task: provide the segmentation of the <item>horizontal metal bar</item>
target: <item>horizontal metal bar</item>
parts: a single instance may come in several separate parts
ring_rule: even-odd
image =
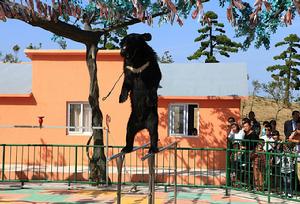
[[[44,129],[42,128],[51,129],[72,129],[70,128],[75,129],[106,129],[103,127],[89,127],[75,126],[77,127],[73,126],[47,126],[31,125],[0,125],[0,128],[39,128]]]
[[[149,153],[142,157],[141,160],[143,161],[149,158],[155,154],[157,154],[166,150],[170,148],[176,144],[178,143],[176,142],[174,142],[164,147],[159,148],[158,152],[154,153]]]
[[[126,154],[128,154],[125,152],[120,152],[116,154],[107,159],[107,161],[110,161],[117,158],[122,156]],[[134,147],[132,151],[128,153],[130,153],[135,152],[136,151],[142,148],[143,148],[147,147],[150,143],[151,142],[147,143],[141,146]]]

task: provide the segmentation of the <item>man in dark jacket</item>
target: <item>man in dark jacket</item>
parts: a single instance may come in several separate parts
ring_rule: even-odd
[[[243,128],[245,133],[244,140],[242,143],[242,149],[247,150],[243,155],[243,159],[242,160],[245,165],[245,171],[246,173],[243,181],[246,182],[249,187],[249,189],[253,189],[253,172],[252,163],[250,159],[250,155],[253,150],[255,150],[257,144],[259,139],[259,137],[256,133],[252,128],[252,122],[248,119],[247,119],[243,121]],[[249,171],[250,169],[250,173]]]
[[[296,111],[296,110],[292,112],[292,118],[291,120],[287,120],[284,124],[284,133],[287,140],[288,138],[291,134],[296,128],[296,123],[299,119],[299,111]]]
[[[256,134],[257,135],[259,136],[261,131],[261,127],[259,122],[257,121],[255,117],[255,113],[252,111],[250,111],[248,115],[251,122],[252,129]]]

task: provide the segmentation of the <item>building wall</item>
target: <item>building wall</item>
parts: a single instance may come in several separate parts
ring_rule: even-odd
[[[0,124],[5,125],[38,125],[38,116],[45,116],[44,121],[44,125],[57,125],[62,126],[67,125],[67,102],[88,102],[89,78],[88,71],[85,60],[85,53],[82,51],[27,51],[27,55],[32,59],[32,95],[28,96],[0,97]],[[191,97],[185,98],[159,97],[159,130],[160,142],[162,145],[175,140],[180,141],[179,147],[225,147],[226,135],[226,119],[230,116],[239,116],[240,106],[240,99],[231,97]],[[122,72],[123,61],[118,51],[99,51],[97,60],[98,68],[98,79],[100,90],[100,104],[103,114],[105,123],[105,115],[109,114],[111,118],[109,140],[110,145],[125,145],[126,126],[130,111],[130,105],[129,100],[122,104],[117,103],[122,83],[122,79],[117,84],[114,90],[108,98],[104,101],[101,100],[110,90]],[[24,129],[2,128],[0,132],[1,143],[48,144],[86,144],[88,136],[75,136],[67,135],[66,129]],[[168,107],[170,103],[195,103],[199,105],[199,136],[193,137],[173,137],[168,135]],[[136,145],[144,144],[149,139],[147,131],[142,131],[136,135]]]

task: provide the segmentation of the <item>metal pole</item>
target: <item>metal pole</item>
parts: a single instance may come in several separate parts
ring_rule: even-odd
[[[149,187],[148,200],[148,204],[154,204],[155,202],[155,173],[154,169],[155,165],[155,154],[153,153],[149,153],[144,156],[140,159],[143,161],[147,159],[148,160],[149,172]],[[175,191],[177,191],[177,141],[172,143],[159,149],[159,150],[156,154],[171,148],[173,146],[175,146],[175,157],[176,159],[174,159],[175,164],[174,164],[176,168],[174,169],[175,177]],[[175,194],[176,198],[177,196],[177,192]],[[175,199],[175,203],[177,202]]]
[[[230,166],[230,157],[229,159],[230,155],[230,141],[227,140],[226,156],[226,182],[225,192],[225,196],[229,196],[229,191],[230,179],[230,175],[231,171],[230,173],[231,170],[229,164]]]
[[[107,127],[106,132],[106,186],[108,186],[108,182],[109,178],[108,180],[109,176],[109,169],[108,162],[109,164],[108,157],[108,150],[109,152],[108,147],[109,143],[108,138],[109,140],[108,136],[109,130]]]
[[[264,153],[266,154],[266,161],[267,169],[266,167],[267,175],[267,181],[268,197],[268,202],[269,204],[271,200],[270,195],[270,153],[268,152]],[[264,188],[264,184],[263,187],[261,188]]]
[[[175,143],[174,151],[175,149],[174,156],[174,174],[175,178],[174,179],[175,183],[174,190],[174,203],[177,204],[177,143]]]
[[[118,177],[117,192],[117,204],[121,204],[121,190],[122,174],[122,169],[123,163],[125,156],[126,155],[123,155],[117,158],[117,163]]]
[[[152,190],[152,204],[156,203],[155,202],[155,168],[154,170],[155,166],[155,153],[152,158],[152,163],[151,161],[152,165],[152,180],[151,178],[152,186],[151,184]]]
[[[2,155],[2,181],[4,181],[5,175],[4,177],[5,169],[5,146],[7,145],[3,144],[2,147],[3,148]]]
[[[45,128],[50,129],[65,129],[78,128],[87,129],[87,127],[79,126],[54,126],[48,125],[50,126],[45,125],[41,126],[37,125],[0,125],[0,128],[34,128],[41,129]],[[104,129],[104,127],[90,127],[93,129]]]
[[[149,175],[149,182],[148,180],[149,185],[148,202],[148,204],[154,204],[154,197],[155,191],[154,193],[155,188],[154,183],[154,169],[155,155],[154,154],[150,156],[152,157],[149,157],[147,161],[148,161]]]
[[[77,162],[78,158],[78,146],[76,146],[75,149],[75,172],[74,179],[76,183],[77,181],[77,174],[78,168],[77,170],[78,160]]]

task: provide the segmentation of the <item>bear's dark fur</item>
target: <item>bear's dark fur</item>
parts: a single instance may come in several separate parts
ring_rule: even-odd
[[[120,42],[121,50],[121,56],[124,57],[124,80],[120,96],[119,97],[119,102],[121,103],[125,102],[130,94],[131,104],[132,111],[127,126],[126,145],[122,150],[122,152],[131,152],[133,148],[134,139],[137,132],[143,129],[148,129],[150,135],[151,145],[149,151],[154,153],[158,151],[157,145],[158,141],[158,124],[157,101],[158,103],[157,91],[161,77],[161,72],[157,60],[157,56],[154,50],[145,42],[151,40],[151,34],[147,33],[143,34],[129,34]]]

